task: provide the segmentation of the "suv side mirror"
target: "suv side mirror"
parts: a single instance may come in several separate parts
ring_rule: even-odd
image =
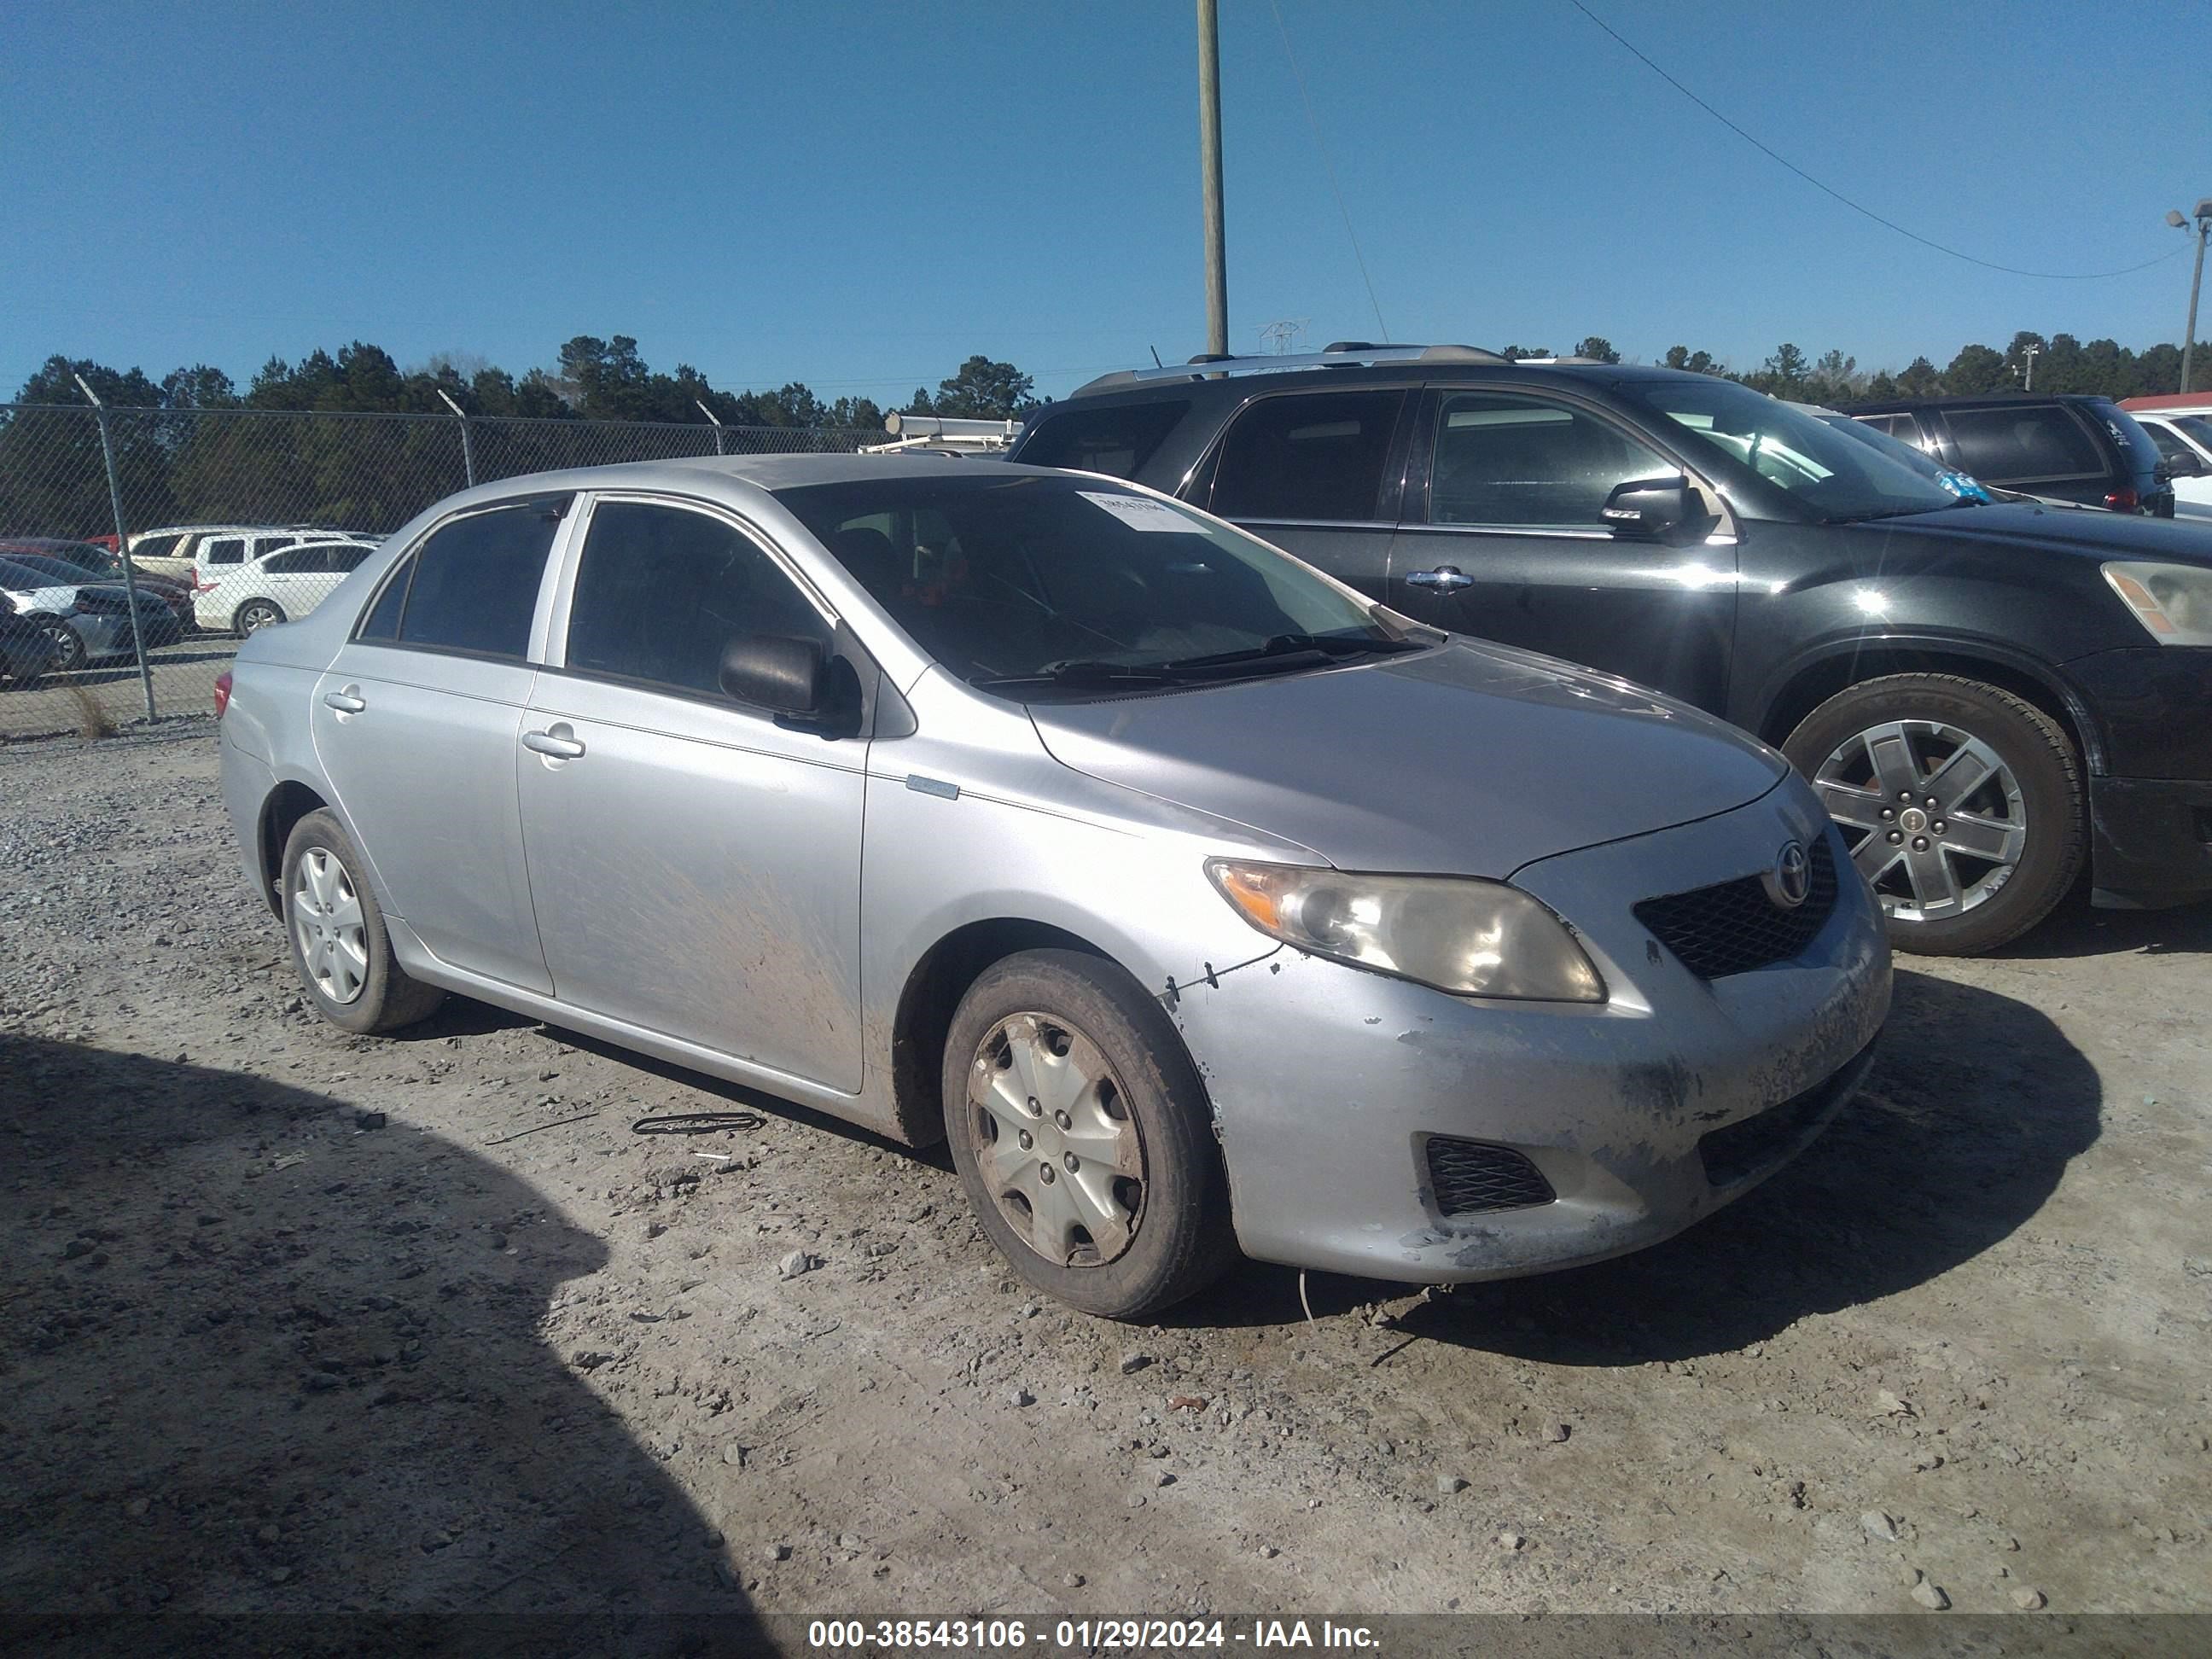
[[[1702,504],[1691,489],[1686,477],[1677,476],[1623,482],[1612,489],[1601,510],[1601,518],[1615,535],[1650,538],[1664,536],[1705,517]]]
[[[854,735],[861,728],[859,678],[842,659],[830,660],[817,641],[786,636],[747,634],[733,639],[724,650],[718,677],[722,690],[736,702],[770,712],[779,726],[832,738]]]

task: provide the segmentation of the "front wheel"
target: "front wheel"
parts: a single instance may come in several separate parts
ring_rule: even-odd
[[[70,672],[83,667],[89,658],[82,635],[67,621],[57,618],[40,625],[52,647],[48,671],[58,672]]]
[[[1814,709],[1782,744],[1785,754],[1807,778],[1850,845],[1854,861],[1881,901],[1893,945],[1922,954],[1972,955],[2007,943],[2044,919],[2076,879],[2085,852],[2086,788],[2078,757],[2066,730],[2043,711],[2008,690],[1955,675],[1904,674],[1878,678],[1840,691]]]
[[[1042,950],[1012,956],[986,969],[962,1000],[947,1036],[943,1076],[945,1121],[952,1155],[970,1203],[992,1243],[1031,1285],[1084,1311],[1120,1320],[1140,1320],[1201,1290],[1236,1259],[1225,1181],[1211,1130],[1210,1106],[1194,1067],[1158,1003],[1118,966],[1073,951]]]
[[[305,989],[323,1018],[343,1030],[362,1034],[386,1033],[426,1018],[444,999],[444,991],[410,978],[394,957],[380,909],[362,874],[363,863],[343,829],[330,812],[318,810],[303,816],[287,839],[282,872],[283,910],[295,965]]]

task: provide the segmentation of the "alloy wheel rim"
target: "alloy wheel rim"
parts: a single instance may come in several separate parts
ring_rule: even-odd
[[[1056,1267],[1102,1267],[1125,1254],[1141,1224],[1146,1188],[1142,1138],[1121,1085],[1097,1045],[1064,1021],[1040,1013],[1021,1012],[997,1023],[979,1044],[969,1069],[968,1115],[976,1165],[1004,1219],[1029,1249]]]
[[[273,611],[264,606],[249,606],[243,614],[241,620],[241,631],[249,634],[272,624],[276,619]]]
[[[319,994],[336,1005],[350,1004],[361,995],[368,972],[365,921],[357,893],[343,865],[325,848],[312,848],[301,858],[292,898],[294,933],[306,971]]]
[[[2020,785],[2012,769],[1990,744],[1961,727],[1933,720],[1899,720],[1868,727],[1836,747],[1813,778],[1816,793],[1851,845],[1852,859],[1890,916],[1907,923],[1941,921],[1965,915],[1992,899],[2013,876],[2026,850],[2029,830]]]

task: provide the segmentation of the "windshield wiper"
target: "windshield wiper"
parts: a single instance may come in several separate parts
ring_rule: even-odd
[[[1166,665],[1133,666],[1089,659],[1065,659],[1044,665],[1030,673],[972,677],[969,683],[978,689],[996,690],[1032,687],[1144,684],[1158,685],[1176,683],[1176,677],[1165,671]]]
[[[1317,657],[1331,659],[1371,653],[1382,654],[1426,648],[1420,641],[1393,638],[1290,633],[1271,636],[1258,647],[1206,655],[1170,659],[1155,665],[1160,669],[1178,672],[1279,662],[1285,666],[1304,666],[1304,659]]]

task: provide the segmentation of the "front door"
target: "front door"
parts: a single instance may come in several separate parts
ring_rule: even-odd
[[[398,567],[315,688],[311,717],[318,756],[390,914],[404,921],[441,961],[540,994],[551,990],[532,915],[516,793],[517,747],[523,709],[537,673],[527,660],[545,566],[567,497],[506,505],[449,520]]]
[[[1538,651],[1620,676],[1714,711],[1724,707],[1736,610],[1735,546],[1683,545],[1614,535],[1600,515],[1611,490],[1623,482],[1684,475],[1682,467],[1591,409],[1559,398],[1516,392],[1441,390],[1429,393],[1417,418],[1414,477],[1391,554],[1390,604],[1401,611],[1450,629]]]
[[[768,714],[733,703],[718,686],[722,651],[738,635],[808,637],[831,649],[831,623],[787,569],[736,521],[690,505],[634,497],[600,497],[590,512],[567,605],[565,636],[553,644],[519,733],[521,810],[536,914],[556,994],[565,1003],[831,1088],[857,1092],[861,1075],[858,976],[864,745],[780,728]]]

